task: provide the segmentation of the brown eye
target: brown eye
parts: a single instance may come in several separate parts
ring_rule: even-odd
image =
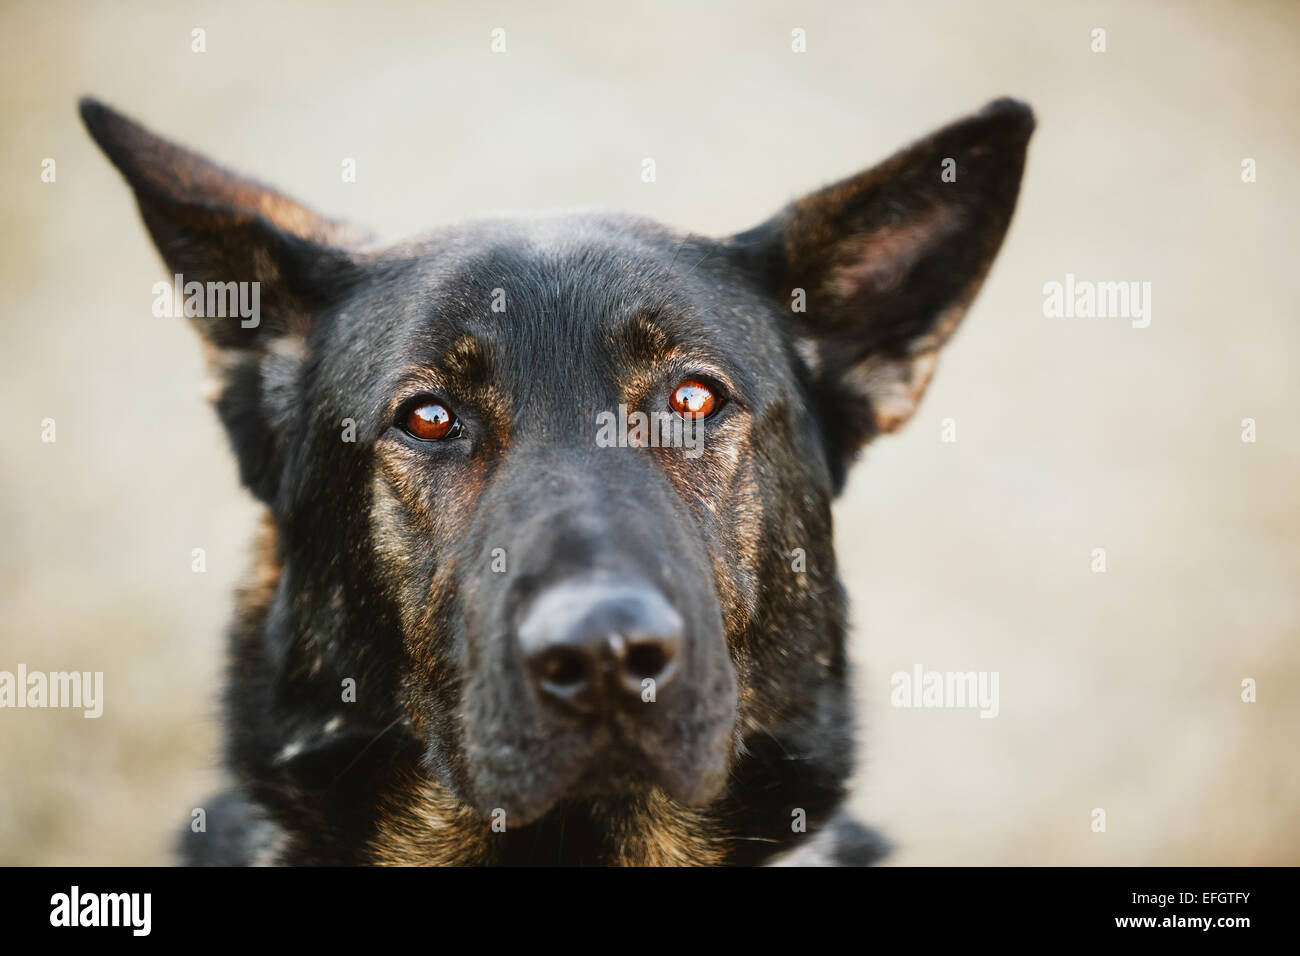
[[[669,403],[671,409],[683,417],[689,419],[705,418],[712,414],[717,406],[718,400],[713,390],[703,383],[695,380],[689,380],[680,384],[671,395]]]
[[[417,438],[424,440],[437,440],[454,437],[459,428],[459,424],[448,408],[438,402],[428,401],[416,405],[407,412],[401,424],[405,431]]]

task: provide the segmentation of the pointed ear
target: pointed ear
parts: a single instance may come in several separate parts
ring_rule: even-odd
[[[270,502],[278,488],[283,430],[293,415],[300,347],[316,313],[356,279],[359,269],[357,251],[364,237],[267,187],[223,169],[208,160],[159,137],[101,103],[87,97],[79,103],[85,127],[132,187],[146,226],[168,267],[185,284],[202,283],[206,315],[190,316],[208,346],[209,362],[218,379],[217,411],[230,434],[245,483],[261,498]],[[235,288],[248,289],[240,304],[257,303],[251,318],[226,307]],[[214,284],[229,290],[213,294]]]
[[[94,98],[83,98],[78,105],[87,130],[132,187],[145,223],[167,266],[187,282],[258,282],[261,314],[255,326],[240,322],[238,317],[199,317],[196,324],[206,340],[221,348],[245,349],[265,347],[274,336],[304,331],[313,312],[346,274],[352,251],[366,238],[343,224],[324,218],[275,190],[222,168],[207,159],[155,135]]]
[[[1029,106],[1006,98],[923,139],[870,170],[796,201],[764,224],[728,240],[735,259],[791,313],[796,344],[809,369],[833,459],[837,487],[853,455],[878,433],[896,430],[912,416],[934,370],[938,348],[949,338],[980,286],[1000,246],[1014,210],[1034,120]]]

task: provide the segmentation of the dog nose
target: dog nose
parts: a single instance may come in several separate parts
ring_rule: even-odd
[[[592,713],[613,707],[634,705],[656,698],[643,696],[650,687],[656,694],[677,676],[683,640],[683,620],[658,589],[645,584],[599,581],[570,581],[552,586],[536,596],[518,631],[531,681],[545,700],[581,713]]]

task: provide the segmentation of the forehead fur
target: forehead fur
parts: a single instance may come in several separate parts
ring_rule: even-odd
[[[375,254],[367,264],[367,277],[320,325],[315,344],[329,378],[367,392],[354,399],[379,411],[414,370],[437,370],[451,387],[489,379],[510,390],[517,412],[526,409],[532,397],[547,401],[616,400],[629,382],[607,381],[609,391],[600,395],[600,383],[615,373],[693,363],[722,367],[748,400],[759,402],[788,394],[797,381],[792,367],[798,364],[781,312],[727,267],[725,247],[711,240],[682,235],[636,217],[602,214],[564,215],[488,220],[451,229]]]

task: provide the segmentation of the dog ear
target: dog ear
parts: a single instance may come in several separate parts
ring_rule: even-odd
[[[264,347],[270,338],[307,329],[311,314],[328,296],[349,261],[348,250],[363,239],[342,224],[324,218],[270,188],[226,170],[196,154],[159,137],[100,102],[85,97],[78,105],[86,128],[133,189],[146,226],[168,267],[187,282],[259,282],[261,314],[255,324],[232,317],[199,317],[197,325],[206,340],[221,348],[247,349]]]
[[[207,345],[210,365],[217,376],[217,411],[230,433],[244,482],[262,499],[272,501],[278,487],[283,425],[292,414],[301,346],[315,315],[355,279],[359,271],[357,250],[365,238],[267,187],[223,169],[200,156],[158,137],[100,102],[87,98],[80,101],[80,112],[87,129],[133,189],[146,226],[171,272],[181,276],[183,299],[201,313],[185,308]],[[227,309],[229,293],[239,288],[240,303],[253,309]],[[221,308],[203,308],[216,284],[227,290],[216,295]],[[192,299],[186,288],[208,290]]]
[[[1006,98],[921,140],[872,169],[796,201],[762,225],[727,240],[734,258],[792,314],[795,343],[810,372],[814,394],[831,450],[837,488],[853,455],[877,434],[896,430],[912,416],[933,372],[939,347],[949,338],[979,288],[1001,244],[1015,207],[1034,119],[1027,105]]]

